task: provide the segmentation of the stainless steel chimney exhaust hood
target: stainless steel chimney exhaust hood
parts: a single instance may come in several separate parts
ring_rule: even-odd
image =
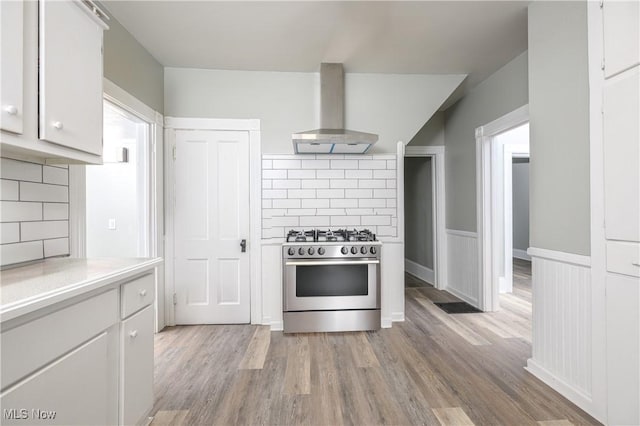
[[[320,70],[320,100],[321,104],[320,119],[320,129],[294,133],[292,139],[295,154],[361,154],[367,152],[378,139],[378,135],[344,129],[344,71],[341,63],[322,63]]]

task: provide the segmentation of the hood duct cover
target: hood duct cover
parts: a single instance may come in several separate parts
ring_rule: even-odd
[[[344,129],[344,73],[342,63],[322,63],[320,70],[320,100],[321,104],[320,119],[320,129],[294,133],[292,139],[295,154],[328,154],[332,153],[339,154],[361,154],[367,152],[378,139],[378,135]]]

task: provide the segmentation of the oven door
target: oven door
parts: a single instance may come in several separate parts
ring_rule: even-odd
[[[347,309],[379,309],[379,259],[357,259],[300,260],[286,260],[284,268],[284,311],[342,310]]]

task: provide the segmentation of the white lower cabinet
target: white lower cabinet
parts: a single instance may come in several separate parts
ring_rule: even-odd
[[[2,393],[0,399],[3,410],[3,425],[22,424],[84,425],[89,424],[110,424],[110,408],[108,399],[110,375],[108,333],[104,332],[96,337]]]
[[[120,423],[126,425],[136,424],[148,414],[153,405],[153,376],[154,372],[153,355],[153,331],[154,319],[152,306],[148,306],[141,311],[124,320],[121,326],[121,368],[120,411],[121,416]]]

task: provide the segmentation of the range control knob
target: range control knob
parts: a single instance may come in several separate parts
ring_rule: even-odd
[[[355,253],[356,255],[358,251],[357,247],[352,247],[351,249],[351,253],[355,255]]]
[[[363,247],[361,247],[360,251],[363,255],[366,254],[367,254],[367,249],[364,245]]]
[[[321,246],[318,250],[318,254],[320,255],[324,255],[325,253],[325,249],[322,247]]]
[[[375,247],[371,247],[370,249],[370,253],[372,254],[376,254],[377,251]]]
[[[310,247],[308,250],[308,254],[311,255],[313,255],[315,252],[314,248]]]
[[[341,249],[341,253],[345,255],[348,254],[348,248],[346,247],[342,247]]]
[[[295,253],[295,252],[294,248],[289,248],[288,250],[288,254],[289,256],[293,256]]]
[[[304,248],[300,247],[298,251],[299,256],[300,255],[304,255],[305,253],[305,252]]]

